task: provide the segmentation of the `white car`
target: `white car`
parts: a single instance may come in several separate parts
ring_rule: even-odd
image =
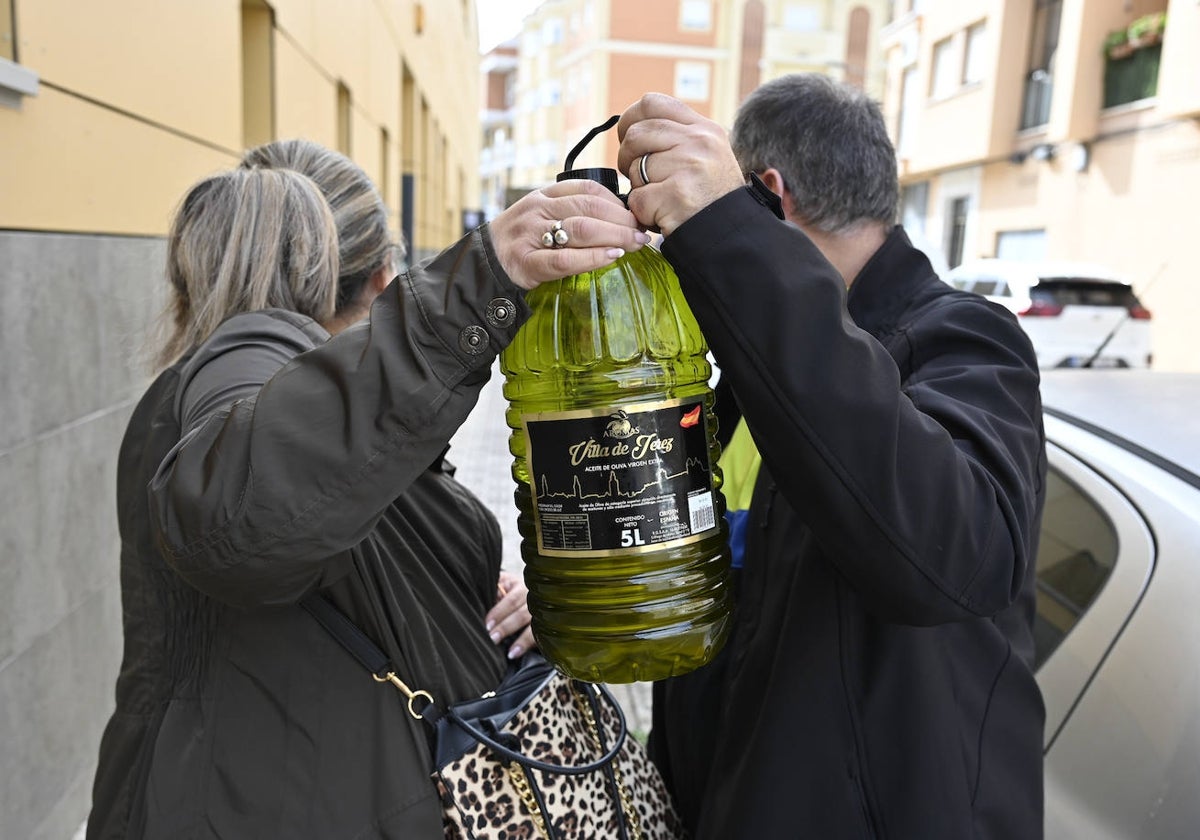
[[[1151,366],[1151,313],[1141,304],[1130,285],[1106,269],[1081,263],[1025,262],[995,259],[982,259],[963,264],[944,275],[946,282],[956,288],[979,294],[1013,311],[1032,341],[1040,368],[1073,367],[1143,368]]]

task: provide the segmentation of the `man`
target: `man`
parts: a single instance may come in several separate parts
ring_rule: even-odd
[[[628,205],[641,222],[665,234],[664,247],[744,417],[728,454],[739,462],[726,473],[731,498],[741,495],[737,482],[750,482],[734,631],[717,660],[696,672],[656,685],[652,749],[696,838],[897,838],[903,840],[1042,837],[1042,704],[1032,671],[1035,551],[1044,492],[1045,457],[1035,353],[1013,317],[983,299],[949,289],[894,222],[898,190],[894,155],[878,106],[859,92],[816,75],[797,75],[764,84],[740,108],[729,144],[722,129],[670,97],[649,93],[621,116],[619,165],[633,181]]]

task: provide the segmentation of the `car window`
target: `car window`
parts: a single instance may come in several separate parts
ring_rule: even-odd
[[[1100,507],[1057,470],[1048,470],[1046,501],[1040,535],[1036,570],[1035,667],[1039,667],[1061,643],[1098,595],[1113,570],[1118,548],[1115,528]]]
[[[984,276],[961,276],[959,277],[951,277],[949,281],[951,285],[958,289],[985,296],[1010,296],[1011,292],[1007,283],[1003,278]]]
[[[1119,283],[1079,278],[1051,278],[1041,280],[1034,290],[1060,306],[1076,305],[1095,306],[1129,307],[1138,304],[1130,286]]]

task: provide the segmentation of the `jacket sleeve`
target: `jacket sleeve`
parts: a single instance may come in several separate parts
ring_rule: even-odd
[[[497,354],[528,315],[521,292],[500,269],[485,226],[422,266],[398,277],[373,304],[368,320],[323,343],[324,331],[293,314],[251,313],[228,320],[183,369],[178,410],[185,433],[153,478],[149,491],[158,541],[169,563],[192,585],[221,600],[240,605],[290,603],[345,571],[345,553],[368,535],[388,505],[435,459],[473,407]]]
[[[855,326],[846,309],[846,285],[803,232],[777,220],[741,189],[708,207],[668,238],[663,251],[680,274],[687,297],[724,374],[729,376],[752,434],[779,489],[865,604],[883,620],[926,625],[992,615],[1011,605],[1020,595],[1033,554],[1044,453],[1036,361],[1018,323],[981,301],[952,296],[940,299],[906,334],[916,373],[902,384],[896,362],[876,338]]]

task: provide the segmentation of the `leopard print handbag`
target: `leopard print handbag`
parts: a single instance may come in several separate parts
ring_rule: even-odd
[[[623,840],[686,840],[687,834],[662,779],[639,742],[629,736],[622,709],[605,686],[573,680],[556,671],[539,652],[528,652],[494,690],[477,699],[440,708],[427,691],[412,689],[399,678],[387,655],[326,598],[313,594],[299,603],[381,683],[390,683],[405,696],[409,715],[433,727],[436,742],[433,777],[443,804],[444,840],[591,840],[602,837]]]
[[[540,654],[532,653],[489,696],[450,707],[437,725],[436,778],[442,798],[446,840],[488,840],[506,838],[664,840],[685,837],[685,832],[660,776],[639,742],[628,736],[622,709],[605,687],[572,680],[554,670]]]

